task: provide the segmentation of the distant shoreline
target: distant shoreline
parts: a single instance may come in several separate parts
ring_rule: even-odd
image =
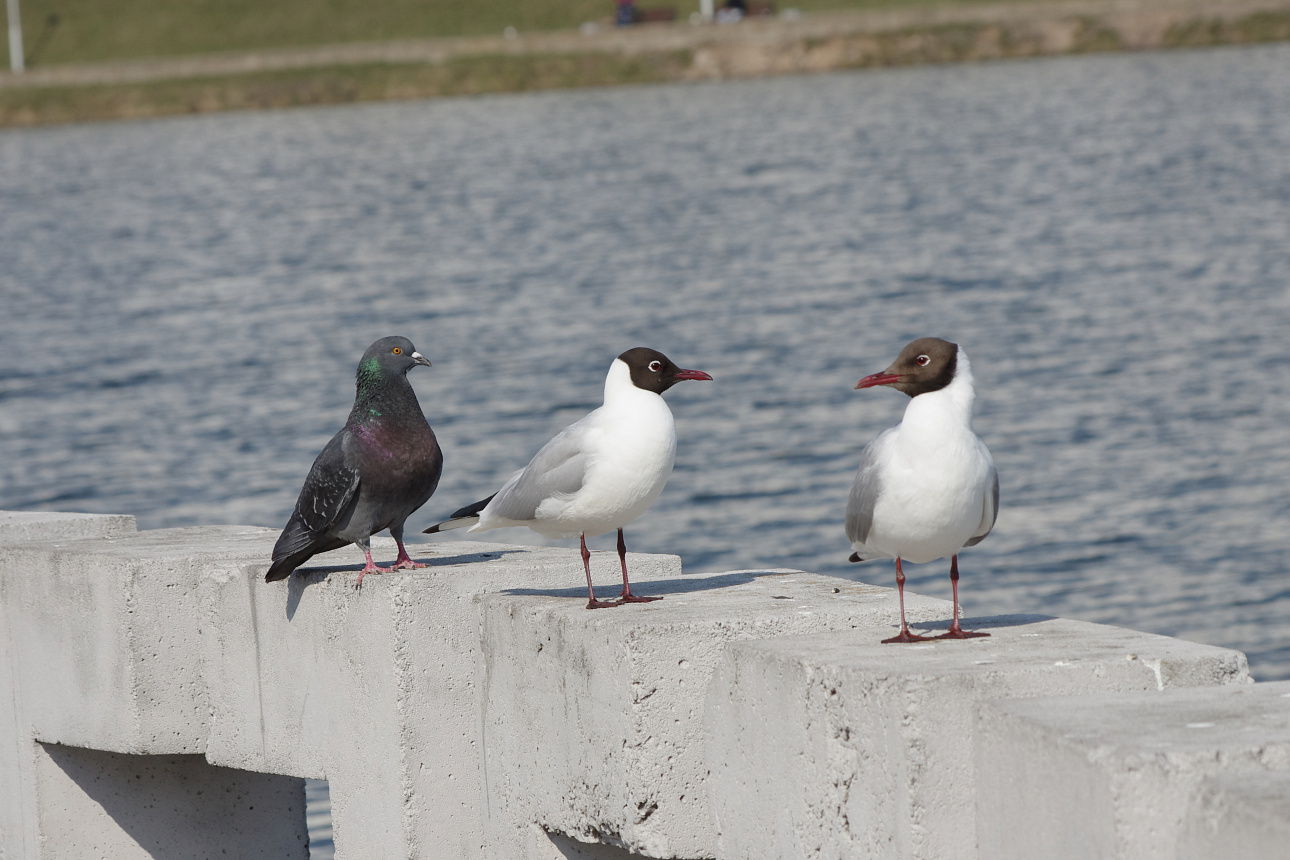
[[[35,68],[23,75],[0,72],[0,128],[208,112],[612,85],[743,78],[852,69],[1115,51],[1262,43],[1290,40],[1290,0],[1067,0],[1063,2],[1001,3],[809,14],[795,19],[757,19],[729,25],[683,23],[562,32],[367,43]]]

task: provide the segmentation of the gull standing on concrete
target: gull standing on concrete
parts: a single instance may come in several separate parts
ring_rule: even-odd
[[[399,549],[393,570],[425,567],[410,558],[402,541],[405,520],[432,496],[442,472],[442,452],[405,375],[414,365],[431,366],[407,338],[392,336],[375,341],[364,354],[357,368],[356,397],[346,425],[330,441],[316,459],[306,479],[292,515],[275,546],[266,582],[282,579],[314,555],[354,543],[363,549],[367,561],[358,578],[358,588],[366,574],[384,572],[371,557],[370,536],[388,527]]]
[[[895,557],[901,614],[900,634],[883,642],[913,642],[931,638],[911,634],[905,621],[902,560],[920,564],[950,556],[954,606],[952,626],[940,638],[966,638],[990,635],[962,630],[959,620],[957,553],[964,547],[976,545],[991,532],[997,516],[999,496],[998,475],[988,449],[970,427],[974,396],[973,379],[966,354],[956,344],[930,336],[910,342],[887,370],[864,377],[854,388],[890,386],[912,397],[900,424],[883,432],[865,447],[848,504],[845,530],[855,552],[849,557],[852,563],[880,557]]]
[[[640,346],[624,352],[612,363],[606,380],[603,405],[552,438],[525,468],[514,474],[495,495],[454,512],[451,519],[424,530],[428,534],[469,526],[471,533],[521,525],[548,537],[580,536],[590,609],[661,599],[632,595],[628,578],[623,527],[644,513],[660,494],[674,466],[676,439],[673,416],[661,394],[680,380],[712,380],[707,372],[678,368],[663,353]],[[623,590],[617,602],[596,600],[592,586],[586,538],[614,530],[618,529],[618,548],[623,578]]]

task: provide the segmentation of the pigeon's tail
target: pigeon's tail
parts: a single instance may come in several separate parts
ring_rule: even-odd
[[[455,511],[449,520],[433,525],[423,531],[424,534],[433,534],[474,525],[481,519],[479,515],[495,496],[494,495]]]
[[[320,536],[312,532],[297,516],[293,515],[275,545],[272,556],[272,564],[265,577],[267,583],[287,578],[294,570],[317,554],[340,548],[347,545],[348,541],[324,535]]]
[[[311,557],[313,553],[297,553],[274,561],[265,576],[265,582],[272,582],[287,578],[296,568]]]

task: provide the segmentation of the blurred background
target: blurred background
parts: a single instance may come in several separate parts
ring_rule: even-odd
[[[282,527],[313,458],[347,416],[357,358],[374,338],[402,333],[435,363],[409,376],[446,453],[440,490],[408,524],[418,530],[493,490],[552,434],[599,404],[606,370],[619,351],[645,344],[716,378],[668,392],[680,436],[676,471],[657,505],[626,531],[629,549],[680,554],[687,573],[784,566],[890,585],[891,563],[850,564],[841,522],[861,447],[899,419],[907,399],[892,390],[852,391],[859,377],[885,368],[909,339],[931,333],[959,342],[971,357],[978,390],[976,427],[1000,467],[1003,506],[994,534],[962,556],[967,616],[1029,611],[1115,624],[1245,650],[1258,680],[1290,679],[1290,430],[1290,44],[1084,56],[197,116],[0,130],[0,509],[134,513],[143,529],[228,522]],[[615,12],[601,4],[331,3],[327,5],[123,2],[107,17],[92,4],[23,2],[24,21],[57,10],[61,22],[41,62],[328,41],[570,26]],[[906,567],[914,590],[949,598],[948,562]],[[615,577],[612,537],[591,541],[602,581]],[[486,539],[539,543],[529,531],[499,531]]]

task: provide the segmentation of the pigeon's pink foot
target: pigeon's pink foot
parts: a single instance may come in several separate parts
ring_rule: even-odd
[[[355,585],[355,589],[361,589],[362,581],[365,575],[372,574],[383,574],[387,569],[379,567],[375,564],[371,556],[370,550],[365,550],[366,565],[359,573],[358,579]]]
[[[592,598],[594,599],[590,599],[586,607],[587,609],[612,608],[617,607],[619,604],[613,601],[605,601]]]
[[[424,568],[429,565],[416,562],[406,555],[399,558],[389,569],[392,570],[417,569]]]

